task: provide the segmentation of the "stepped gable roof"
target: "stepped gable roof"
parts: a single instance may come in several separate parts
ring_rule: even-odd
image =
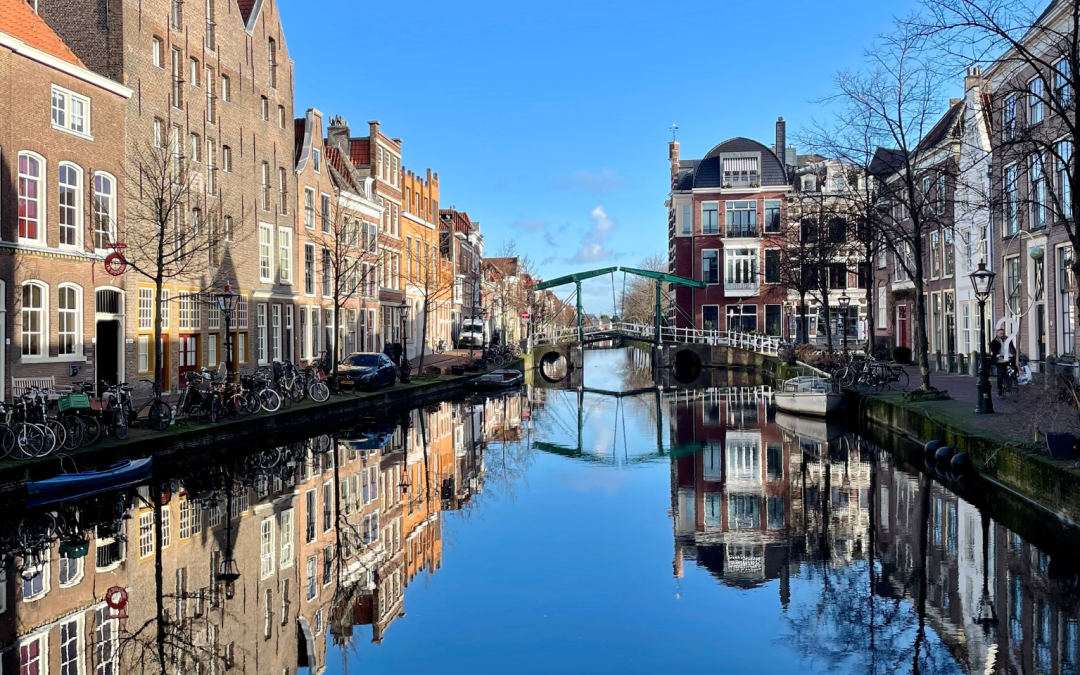
[[[26,0],[0,0],[0,31],[20,40],[29,46],[74,65],[85,68],[81,61],[59,36],[33,9]]]

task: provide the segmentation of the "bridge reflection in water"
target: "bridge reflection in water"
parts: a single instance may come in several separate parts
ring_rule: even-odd
[[[1034,522],[997,502],[976,507],[933,478],[894,459],[894,454],[843,428],[774,413],[768,386],[747,381],[675,392],[654,388],[646,352],[600,352],[588,374],[591,390],[531,386],[499,398],[444,401],[359,421],[356,425],[289,445],[251,453],[223,448],[217,461],[161,469],[145,486],[15,513],[0,529],[5,575],[0,596],[0,665],[6,673],[274,672],[320,671],[336,660],[374,662],[380,649],[359,643],[406,641],[420,661],[436,658],[443,642],[415,639],[431,625],[406,615],[410,594],[431,594],[422,606],[440,612],[445,639],[508,636],[494,627],[459,626],[457,606],[437,602],[443,590],[437,579],[419,585],[442,569],[447,528],[462,533],[477,526],[470,514],[507,505],[487,495],[527,491],[533,466],[546,456],[564,471],[662,472],[670,477],[670,535],[640,543],[673,548],[672,573],[683,597],[713,593],[687,577],[708,574],[724,587],[773,599],[784,628],[778,638],[788,671],[817,670],[861,672],[1075,673],[1078,655],[1075,538],[1061,528],[1009,530],[1001,521]],[[621,613],[600,603],[591,606],[601,622],[618,629]],[[470,550],[458,547],[454,563],[470,569]],[[526,576],[529,551],[510,551]],[[541,659],[554,646],[540,644],[534,658]],[[665,650],[665,643],[640,646],[640,650]],[[511,647],[529,655],[529,640]],[[595,537],[575,543],[588,552]],[[599,543],[595,555],[611,554]]]

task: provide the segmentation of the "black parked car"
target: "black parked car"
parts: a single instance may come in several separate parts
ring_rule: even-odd
[[[397,368],[385,354],[377,353],[366,353],[356,352],[345,357],[339,365],[336,372],[339,387],[347,388],[373,390],[383,385],[392,385],[397,379]]]

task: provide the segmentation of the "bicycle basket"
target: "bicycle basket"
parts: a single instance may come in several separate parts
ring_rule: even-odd
[[[69,394],[58,399],[58,407],[61,413],[73,409],[86,409],[90,407],[89,396],[86,394]]]

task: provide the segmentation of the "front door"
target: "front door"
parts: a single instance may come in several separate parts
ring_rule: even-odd
[[[99,383],[104,381],[111,385],[116,385],[120,383],[120,363],[119,359],[121,334],[119,321],[113,320],[100,320],[96,322],[95,345],[96,379]]]
[[[1036,336],[1037,340],[1036,349],[1039,361],[1045,361],[1047,353],[1047,333],[1045,304],[1040,304],[1036,306]]]
[[[178,372],[179,382],[186,382],[185,373],[197,370],[199,364],[198,355],[198,335],[188,334],[179,336],[179,355]]]
[[[901,347],[906,347],[910,348],[909,339],[909,326],[908,305],[898,305],[896,309],[897,313],[897,323],[896,327],[897,333],[897,345]]]

